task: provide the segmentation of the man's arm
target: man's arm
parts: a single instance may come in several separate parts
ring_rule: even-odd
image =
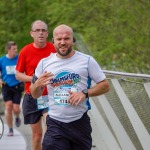
[[[32,80],[32,76],[29,76],[24,73],[17,71],[16,72],[15,76],[17,80],[19,80],[23,82],[31,82]]]
[[[106,79],[102,81],[93,86],[92,88],[88,89],[88,97],[98,96],[106,93],[110,90],[110,87],[108,82]],[[82,101],[84,101],[86,99],[86,95],[81,91],[82,92],[73,92],[69,91],[70,95],[68,101],[69,103],[70,101],[70,105],[73,106],[76,104],[77,107]]]
[[[44,87],[40,87],[36,81],[35,83],[31,83],[30,87],[30,91],[33,98],[36,99],[42,95]]]
[[[88,95],[89,97],[98,96],[106,93],[109,92],[110,88],[108,81],[106,79],[98,83],[94,86],[88,90]]]

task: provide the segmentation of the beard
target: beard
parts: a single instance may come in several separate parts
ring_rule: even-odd
[[[71,50],[72,52],[72,47],[69,47],[67,51],[62,53],[59,49],[58,47],[57,50],[57,51],[60,56],[68,56],[66,55],[70,54]]]

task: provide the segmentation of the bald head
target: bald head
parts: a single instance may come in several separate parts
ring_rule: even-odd
[[[61,34],[62,32],[62,34],[65,33],[71,34],[73,37],[73,32],[72,28],[64,24],[62,24],[58,26],[54,29],[53,34],[54,38],[57,33]]]

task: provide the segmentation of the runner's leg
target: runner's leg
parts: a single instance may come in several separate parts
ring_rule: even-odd
[[[19,117],[20,111],[20,105],[18,104],[13,104],[13,108],[14,114],[16,117]]]
[[[34,124],[30,124],[32,131],[32,150],[42,150],[41,142],[42,140],[42,124],[41,120],[39,121],[38,122]]]
[[[44,135],[47,129],[46,120],[46,118],[48,114],[48,109],[45,109],[43,112],[43,125],[44,123],[43,128],[43,133]]]
[[[5,103],[5,115],[8,127],[11,128],[13,128],[13,116],[12,112],[13,108],[13,104],[11,100],[7,101]]]

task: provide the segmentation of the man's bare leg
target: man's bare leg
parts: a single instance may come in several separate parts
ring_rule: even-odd
[[[44,113],[43,116],[43,120],[44,124],[43,122],[44,126],[43,129],[44,135],[47,129],[46,120],[46,116],[47,118],[48,113]]]
[[[32,131],[32,150],[42,150],[42,142],[41,144],[42,140],[42,124],[41,120],[35,124],[30,124]]]
[[[5,103],[5,115],[8,127],[11,128],[13,128],[13,115],[12,111],[13,109],[13,105],[12,101],[8,101],[6,102]]]

